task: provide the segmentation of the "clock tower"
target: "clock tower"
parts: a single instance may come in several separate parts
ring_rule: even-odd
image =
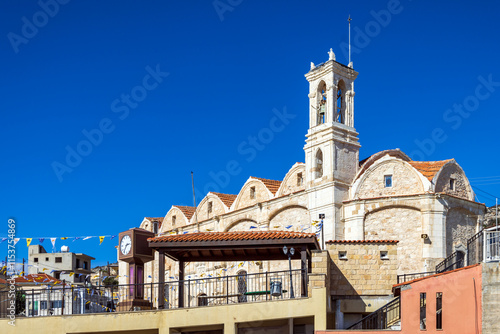
[[[348,198],[348,191],[358,170],[359,152],[358,134],[354,127],[354,82],[358,74],[352,67],[352,63],[347,66],[337,62],[334,52],[330,49],[328,61],[318,65],[311,64],[310,70],[305,76],[309,83],[309,127],[304,148],[306,167],[306,188],[312,220],[323,221],[324,237],[327,240],[344,239],[344,226],[342,214],[342,202]]]
[[[132,308],[150,309],[152,306],[150,302],[144,299],[144,264],[154,259],[153,250],[149,247],[147,239],[154,237],[154,233],[140,228],[133,228],[119,234],[119,260],[128,263],[128,283],[130,287],[127,298],[118,304],[118,309],[122,311],[128,311]]]

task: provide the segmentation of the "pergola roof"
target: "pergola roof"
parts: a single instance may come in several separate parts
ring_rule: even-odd
[[[163,252],[167,256],[177,261],[192,262],[210,261],[267,260],[283,260],[287,258],[283,252],[283,245],[296,250],[291,259],[301,259],[300,251],[320,250],[318,242],[314,233],[309,233],[282,231],[236,231],[234,232],[204,232],[175,235],[161,236],[153,238],[148,238],[149,246]]]

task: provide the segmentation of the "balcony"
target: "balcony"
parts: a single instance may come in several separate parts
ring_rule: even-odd
[[[19,290],[25,304],[19,311],[17,315],[31,317],[117,312],[202,307],[283,300],[307,297],[307,273],[300,269],[289,271],[280,271],[194,279],[161,283],[134,284],[111,286],[83,287],[55,287],[47,286],[30,289]],[[0,292],[0,300],[8,300],[8,291]],[[0,305],[0,318],[7,316],[6,308]],[[179,302],[179,289],[183,289],[183,300]],[[164,298],[163,303],[157,301],[161,294]],[[159,293],[163,289],[163,294]]]

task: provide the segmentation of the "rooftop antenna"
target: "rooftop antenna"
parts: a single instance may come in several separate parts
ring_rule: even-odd
[[[197,230],[197,232],[200,232],[198,220],[197,221],[196,206],[195,190],[194,183],[194,175],[193,171],[191,171],[192,185],[193,196],[193,200],[195,211],[194,213],[196,222]]]
[[[349,61],[348,66],[352,68],[353,66],[351,60],[351,19],[350,14],[348,19],[349,29]]]

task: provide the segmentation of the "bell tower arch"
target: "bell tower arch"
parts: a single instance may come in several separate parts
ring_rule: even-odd
[[[358,169],[360,145],[358,141],[358,134],[354,127],[354,82],[358,74],[352,67],[344,65],[336,61],[334,52],[330,48],[329,59],[325,62],[318,65],[311,64],[311,69],[305,76],[309,83],[309,127],[304,148],[305,153],[306,169],[305,179],[308,192],[309,206],[312,218],[318,220],[320,214],[325,214],[324,222],[325,234],[326,239],[343,239],[343,225],[341,217],[342,200],[347,199],[349,188]]]

